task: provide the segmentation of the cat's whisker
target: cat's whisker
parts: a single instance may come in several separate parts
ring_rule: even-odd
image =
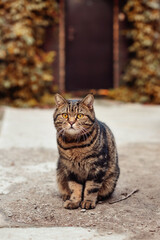
[[[82,134],[83,138],[84,142],[86,139],[84,138],[87,138],[87,134],[85,130],[85,129],[82,128],[82,130],[83,136]]]
[[[58,138],[61,134],[63,139],[64,138],[65,130],[67,129],[63,128],[61,130],[57,132],[57,134]]]
[[[84,141],[86,136],[87,139],[88,135],[91,136],[91,133],[87,130],[89,129],[85,129],[82,125],[83,124],[80,124],[81,128],[81,130],[84,136],[83,137]]]

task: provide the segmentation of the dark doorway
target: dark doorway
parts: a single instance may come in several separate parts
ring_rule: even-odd
[[[91,88],[100,89],[104,89],[113,87],[113,1],[107,0],[66,0],[66,7],[65,11],[66,15],[65,23],[66,21],[66,37],[65,42],[66,50],[66,54],[65,63],[66,61],[65,71],[66,75],[65,80],[66,90],[76,90],[93,89]]]
[[[52,27],[48,27],[46,30],[45,38],[43,46],[43,50],[47,51],[45,52],[51,51],[55,51],[56,55],[54,60],[52,64],[53,73],[54,81],[54,85],[55,83],[58,87],[59,82],[58,84],[59,78],[59,55],[57,54],[59,49],[58,40],[59,42],[58,35],[58,30],[59,32],[58,26],[54,26]]]

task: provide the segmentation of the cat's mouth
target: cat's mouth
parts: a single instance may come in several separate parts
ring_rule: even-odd
[[[74,128],[72,125],[69,129],[68,128],[66,132],[69,134],[73,135],[79,133],[79,130]]]
[[[76,129],[75,128],[71,126],[68,130],[71,131],[76,131]]]

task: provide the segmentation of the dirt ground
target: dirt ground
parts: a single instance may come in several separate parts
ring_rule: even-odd
[[[57,153],[52,150],[38,149],[22,149],[0,150],[0,184],[4,186],[4,191],[0,191],[0,213],[6,221],[2,226],[11,227],[25,227],[34,226],[38,227],[45,226],[70,226],[92,228],[97,229],[99,233],[107,231],[111,233],[126,233],[129,237],[128,239],[156,240],[160,239],[160,164],[159,160],[160,152],[160,148],[159,144],[135,143],[137,144],[129,144],[125,145],[119,149],[119,161],[121,172],[117,186],[112,198],[105,202],[100,202],[95,209],[86,211],[80,209],[72,210],[67,210],[63,208],[63,203],[57,190],[56,183],[55,173],[57,157]],[[135,189],[139,189],[139,191],[126,200],[112,204],[108,203],[114,200],[124,197]]]

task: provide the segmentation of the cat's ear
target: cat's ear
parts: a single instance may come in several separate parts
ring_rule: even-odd
[[[83,99],[82,99],[81,103],[85,104],[89,109],[93,109],[94,98],[93,94],[89,94]]]
[[[57,109],[58,107],[62,106],[62,105],[67,103],[66,99],[61,96],[61,95],[57,93],[55,96],[55,101]]]

